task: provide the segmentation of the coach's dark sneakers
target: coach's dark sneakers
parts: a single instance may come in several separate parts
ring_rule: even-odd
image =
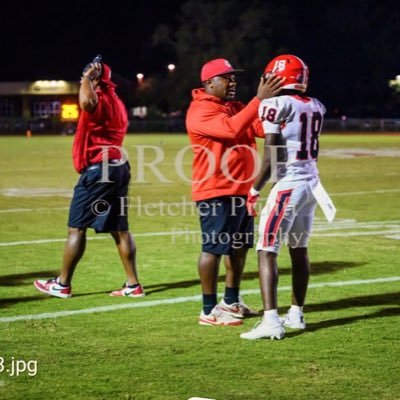
[[[108,295],[112,296],[116,296],[135,297],[144,297],[145,295],[143,288],[140,284],[137,285],[129,286],[126,282],[123,287],[121,289],[113,291]]]
[[[66,286],[59,284],[58,277],[47,280],[38,280],[34,281],[34,285],[36,289],[45,294],[61,298],[70,298],[72,291],[72,286]]]

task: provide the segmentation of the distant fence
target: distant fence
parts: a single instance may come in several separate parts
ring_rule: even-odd
[[[20,118],[0,118],[0,134],[25,134],[29,129],[32,133],[55,134],[70,135],[75,133],[76,123],[71,123],[62,122],[57,119],[32,119],[28,120]],[[324,131],[331,131],[338,132],[345,131],[364,132],[368,131],[375,132],[400,132],[400,119],[363,119],[348,118],[344,119],[324,119]],[[130,133],[185,132],[185,120],[182,118],[167,118],[163,119],[140,119],[130,120],[128,130]]]
[[[324,130],[331,131],[362,131],[385,132],[400,132],[400,119],[365,119],[348,118],[344,119],[324,119]]]

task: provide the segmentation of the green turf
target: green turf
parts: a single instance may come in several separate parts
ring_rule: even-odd
[[[289,331],[283,341],[243,341],[238,334],[251,328],[256,320],[246,320],[243,326],[231,328],[200,327],[196,323],[201,304],[198,300],[44,319],[1,322],[1,318],[76,310],[105,306],[126,305],[194,296],[200,294],[196,265],[199,249],[198,221],[190,200],[190,185],[175,172],[175,156],[189,143],[186,135],[135,135],[128,136],[125,145],[130,155],[133,174],[131,193],[130,223],[132,232],[137,235],[139,273],[148,296],[143,299],[110,298],[107,293],[123,284],[124,275],[112,240],[105,235],[91,234],[86,253],[76,272],[73,297],[67,300],[45,297],[31,286],[34,279],[54,276],[60,267],[70,194],[77,178],[70,161],[72,137],[2,137],[0,151],[0,218],[2,223],[0,242],[0,399],[90,399],[185,400],[195,396],[223,400],[305,399],[400,399],[399,371],[400,367],[400,281],[329,287],[310,287],[305,309],[308,328],[305,332]],[[311,284],[356,281],[400,276],[399,267],[400,213],[398,199],[400,192],[400,135],[355,135],[323,135],[320,148],[332,153],[320,157],[319,164],[322,180],[338,209],[336,221],[329,227],[318,210],[310,249],[312,268]],[[279,307],[283,313],[290,303],[290,268],[287,253],[284,248],[280,257]],[[257,290],[258,284],[255,252],[250,251],[242,286],[243,290]],[[37,361],[37,374],[30,377],[27,371],[11,377],[11,367],[21,361]],[[157,165],[159,177],[149,167],[140,175],[140,152],[144,151],[146,163],[156,158],[156,147],[164,159]],[[245,295],[248,305],[261,309],[259,293]],[[191,155],[187,151],[182,164],[186,176],[190,176]],[[355,157],[339,158],[337,149],[354,150]],[[60,239],[53,242],[31,243],[43,239]],[[187,200],[186,206],[170,206]],[[377,151],[373,157],[363,150]],[[177,215],[166,215],[169,209]],[[387,150],[396,152],[389,157]]]

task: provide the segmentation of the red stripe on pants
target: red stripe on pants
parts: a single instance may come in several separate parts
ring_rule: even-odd
[[[276,198],[274,207],[269,216],[265,227],[263,239],[263,246],[273,246],[278,231],[286,209],[292,193],[293,189],[289,189],[287,190],[279,191]]]

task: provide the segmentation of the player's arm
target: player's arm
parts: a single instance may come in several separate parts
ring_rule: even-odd
[[[271,147],[277,144],[277,134],[266,134],[265,139],[263,156],[261,169],[253,184],[253,189],[258,192],[262,190],[266,183],[269,179],[271,175]]]
[[[255,216],[257,215],[255,209],[259,196],[261,190],[269,179],[271,175],[271,146],[275,146],[277,143],[277,135],[280,131],[280,122],[283,121],[287,113],[284,106],[282,107],[282,101],[277,97],[276,97],[271,99],[262,101],[259,108],[259,116],[265,136],[263,158],[261,169],[248,193],[246,205],[249,215]]]
[[[285,121],[289,119],[292,113],[292,108],[289,102],[281,97],[277,97],[265,100],[260,104],[259,111],[259,118],[261,122],[263,130],[265,134],[264,152],[261,170],[254,183],[253,186],[254,191],[260,191],[271,176],[271,159],[272,147],[278,144],[278,136],[281,131],[281,124],[285,123]]]
[[[255,209],[261,191],[269,179],[271,175],[271,146],[276,145],[277,138],[277,134],[266,134],[265,138],[264,147],[263,157],[261,169],[248,193],[246,203],[246,207],[249,215],[254,216],[258,216]]]
[[[80,89],[79,94],[79,103],[81,108],[86,111],[90,113],[94,111],[98,103],[98,97],[95,90],[97,79],[101,66],[94,64],[90,64],[89,68],[85,70],[82,76]]]

